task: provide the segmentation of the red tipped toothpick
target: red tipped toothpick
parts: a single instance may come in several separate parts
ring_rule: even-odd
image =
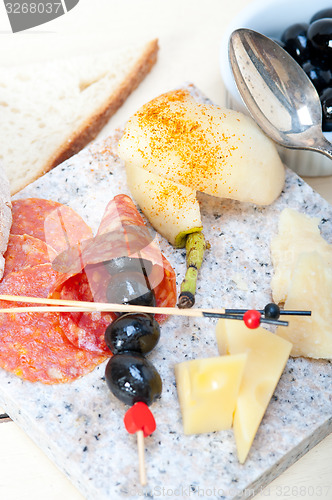
[[[139,464],[139,470],[140,484],[143,486],[147,484],[147,480],[145,466],[145,460],[144,437],[148,436],[154,432],[156,428],[156,423],[153,414],[145,403],[141,402],[137,402],[127,411],[124,417],[124,424],[126,429],[129,433],[137,435],[137,440]]]

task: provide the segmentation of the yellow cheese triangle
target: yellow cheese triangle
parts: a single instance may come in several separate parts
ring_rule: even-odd
[[[186,435],[218,431],[231,428],[234,411],[242,377],[247,358],[245,353],[232,356],[224,356],[186,361],[175,365],[175,370],[177,389],[182,415],[184,431]]]
[[[260,327],[254,330],[249,330],[242,321],[228,320],[218,320],[216,334],[220,354],[230,354],[247,353],[248,357],[238,395],[233,424],[239,462],[244,463],[264,414],[286,364],[292,347],[291,343]]]

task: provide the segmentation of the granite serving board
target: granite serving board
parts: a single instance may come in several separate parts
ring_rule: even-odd
[[[136,438],[125,431],[123,417],[127,407],[110,393],[103,378],[105,363],[86,376],[70,384],[49,386],[24,381],[5,371],[0,370],[0,404],[19,425],[71,480],[88,500],[127,499],[142,496],[175,498],[188,496],[227,499],[246,498],[264,486],[332,431],[332,401],[331,362],[298,358],[289,360],[265,415],[245,464],[238,463],[232,430],[192,436],[184,436],[175,384],[174,364],[181,361],[218,355],[214,319],[170,317],[163,325],[159,344],[148,357],[158,369],[163,381],[163,396],[151,406],[157,423],[156,432],[145,440],[148,485],[142,489],[139,483]],[[270,240],[276,234],[279,214],[287,206],[319,218],[323,236],[332,244],[332,207],[291,171],[287,170],[286,184],[281,196],[273,205],[264,208],[229,200],[223,200],[199,194],[205,236],[212,246],[204,258],[197,292],[196,307],[228,307],[261,308],[271,300],[270,283],[272,272],[269,249]],[[116,131],[110,137],[87,148],[23,190],[17,197],[39,197],[51,199],[72,206],[96,231],[108,201],[118,193],[128,193],[123,165],[116,155],[116,145],[122,131]],[[176,250],[160,237],[160,247],[176,271],[178,286],[185,271],[185,254],[183,250]]]

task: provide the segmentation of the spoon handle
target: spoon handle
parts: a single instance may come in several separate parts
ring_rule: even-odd
[[[316,142],[314,147],[312,149],[323,154],[329,158],[332,159],[332,145],[323,135],[322,137],[317,144]]]

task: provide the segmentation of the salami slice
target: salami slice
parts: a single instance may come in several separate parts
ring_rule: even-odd
[[[13,223],[11,230],[12,234],[20,235],[27,234],[45,242],[59,253],[80,241],[91,238],[93,233],[90,228],[85,222],[72,208],[53,201],[42,199],[33,198],[14,200],[12,204]]]
[[[137,258],[145,256],[155,264],[159,265],[159,279],[163,280],[163,274],[162,270],[163,266],[162,255],[156,242],[148,230],[142,218],[131,199],[126,195],[117,195],[107,206],[97,233],[95,237],[84,241],[72,246],[57,256],[53,266],[61,272],[72,274],[79,272],[87,265],[94,264],[124,256],[135,257]],[[158,268],[156,268],[152,278],[157,279],[156,272]]]
[[[40,264],[49,263],[54,259],[56,255],[53,249],[44,242],[38,239],[28,235],[14,235],[10,234],[8,245],[5,255],[4,253],[5,261],[4,277],[12,272],[16,272],[25,267],[32,267]]]
[[[0,315],[0,367],[26,380],[33,382],[39,381],[46,384],[53,384],[70,382],[83,375],[88,373],[104,360],[105,356],[95,355],[72,345],[64,335],[59,322],[59,315],[55,313],[18,313]],[[10,273],[0,284],[0,294],[24,295],[36,297],[46,297],[54,284],[58,274],[52,268],[50,264],[44,264]],[[8,308],[19,304],[4,301],[0,301],[1,308]]]
[[[120,223],[126,236],[127,250],[127,255],[138,256],[151,261],[153,264],[152,272],[149,276],[149,281],[151,286],[154,290],[156,298],[156,303],[158,307],[174,307],[176,304],[176,278],[175,273],[171,265],[162,254],[156,242],[146,230],[146,226],[133,201],[126,195],[122,194],[116,196],[107,206],[101,222],[97,232],[97,236],[101,237],[101,235],[119,231],[118,227]],[[166,318],[156,315],[159,321],[163,320]]]
[[[60,313],[60,323],[68,339],[76,346],[89,351],[110,356],[111,352],[106,345],[104,338],[105,331],[108,325],[116,318],[116,314],[99,312],[89,313],[77,312],[79,313]],[[65,300],[74,300],[93,301],[91,290],[85,271],[76,275],[65,281],[60,290],[59,297]]]
[[[157,306],[166,307],[174,307],[176,303],[176,281],[175,272],[154,241],[149,234],[143,220],[131,199],[125,195],[117,195],[107,206],[95,239],[89,243],[83,252],[78,246],[59,255],[61,262],[58,269],[71,274],[70,278],[60,276],[50,296],[55,298],[106,302],[106,289],[112,284],[112,278],[100,263],[109,259],[121,256],[141,257],[150,260],[153,264],[149,279],[150,285],[155,293]],[[77,346],[102,354],[107,354],[108,350],[104,343],[103,335],[107,324],[111,322],[114,317],[95,313],[62,313],[60,321],[66,336]],[[157,320],[161,321],[166,318],[156,314]]]

